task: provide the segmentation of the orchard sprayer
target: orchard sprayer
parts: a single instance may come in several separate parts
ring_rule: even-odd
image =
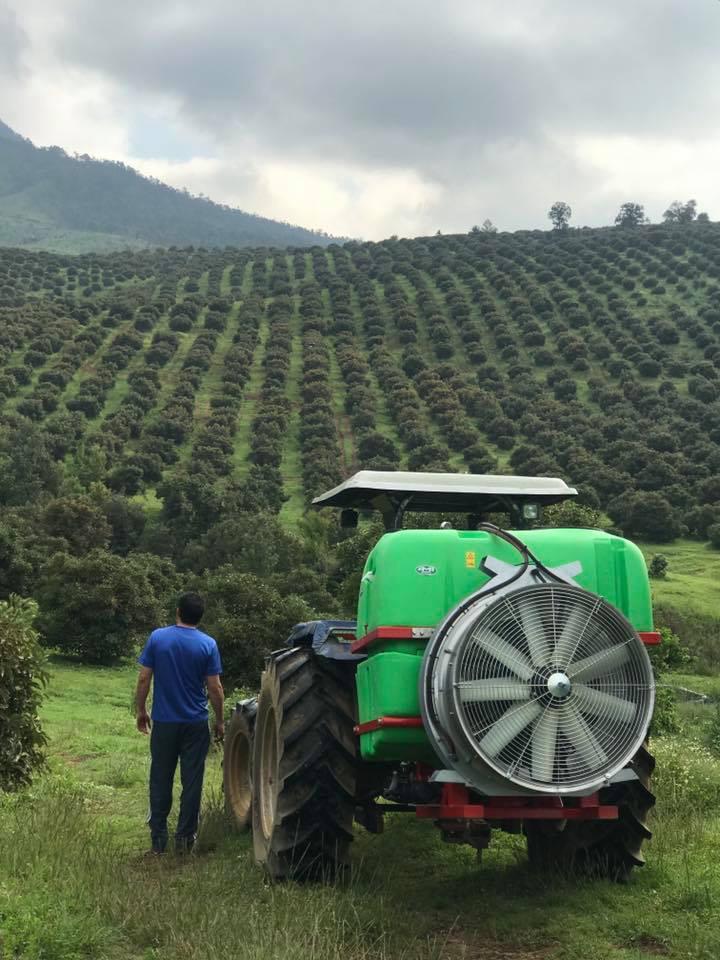
[[[654,800],[650,785],[654,762],[646,744],[656,693],[647,646],[660,641],[653,627],[648,576],[643,556],[633,543],[600,530],[542,528],[542,508],[577,496],[561,479],[363,471],[314,501],[315,506],[341,509],[341,527],[352,527],[369,511],[380,511],[387,529],[368,556],[360,583],[356,621],[319,621],[297,625],[283,647],[268,656],[258,697],[237,704],[226,735],[224,782],[227,809],[238,828],[252,828],[254,855],[272,878],[333,876],[348,864],[354,823],[381,834],[385,815],[400,812],[434,822],[445,841],[486,849],[495,829],[525,835],[530,863],[624,880],[643,861],[642,843],[651,836],[646,819]],[[422,514],[422,529],[408,523],[412,514]],[[428,513],[452,518],[428,525]]]

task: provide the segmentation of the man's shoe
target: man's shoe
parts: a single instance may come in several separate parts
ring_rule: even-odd
[[[175,853],[179,856],[185,856],[192,853],[195,841],[194,837],[189,838],[175,838]]]
[[[155,860],[165,855],[165,850],[151,848],[143,853],[142,858],[144,861]]]

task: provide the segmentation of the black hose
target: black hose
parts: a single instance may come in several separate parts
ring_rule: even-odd
[[[528,546],[519,539],[509,532],[489,522],[485,522],[478,525],[477,529],[487,532],[507,542],[521,553],[525,561],[522,572],[526,570],[531,560],[536,568],[542,572],[548,577],[556,582],[565,583],[566,581],[544,565],[533,553]],[[505,582],[502,586],[506,586],[513,582],[518,577],[514,577],[510,580]]]
[[[551,579],[562,583],[566,582],[538,560],[526,544],[509,532],[489,522],[483,522],[476,527],[478,531],[486,532],[506,542],[518,551],[523,558],[523,562],[512,576],[493,587],[485,586],[468,597],[456,607],[451,617],[444,622],[443,635],[470,606],[478,600],[480,596],[484,597],[506,589],[523,576],[532,562],[535,567]],[[439,722],[434,710],[430,687],[432,674],[432,669],[428,669],[425,674],[426,682],[425,704],[432,712],[434,721]],[[437,636],[433,636],[433,647],[437,649]],[[430,656],[434,662],[435,656],[434,649]]]

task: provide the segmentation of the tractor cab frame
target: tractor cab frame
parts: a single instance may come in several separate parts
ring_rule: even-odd
[[[387,531],[400,530],[407,511],[466,515],[467,529],[474,529],[491,513],[507,513],[515,529],[522,529],[539,518],[541,507],[558,503],[577,496],[576,490],[558,478],[436,473],[393,472],[363,470],[333,489],[315,498],[312,502],[315,508],[334,507],[341,509],[341,524],[346,527],[356,527],[359,513],[366,511],[380,511]]]

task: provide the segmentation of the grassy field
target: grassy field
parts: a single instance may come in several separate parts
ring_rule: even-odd
[[[645,543],[639,544],[648,561],[656,554],[662,554],[667,557],[669,563],[666,579],[651,581],[654,602],[666,604],[685,611],[717,617],[720,613],[720,551],[694,541],[680,539],[673,543],[656,545]]]
[[[400,815],[390,816],[384,836],[357,835],[352,882],[341,888],[266,884],[251,858],[249,838],[228,832],[221,813],[219,753],[211,752],[198,856],[184,859],[145,860],[147,740],[136,733],[130,710],[134,668],[92,669],[55,662],[42,716],[49,736],[49,769],[30,790],[0,798],[0,956],[5,960],[78,960],[83,957],[116,960],[221,960],[240,957],[252,960],[541,960],[625,960],[655,956],[714,959],[720,954],[720,764],[699,744],[697,723],[685,736],[654,741],[659,761],[658,806],[647,864],[625,887],[578,879],[540,878],[529,870],[520,838],[499,835],[480,864],[471,849],[443,845],[433,827]]]

